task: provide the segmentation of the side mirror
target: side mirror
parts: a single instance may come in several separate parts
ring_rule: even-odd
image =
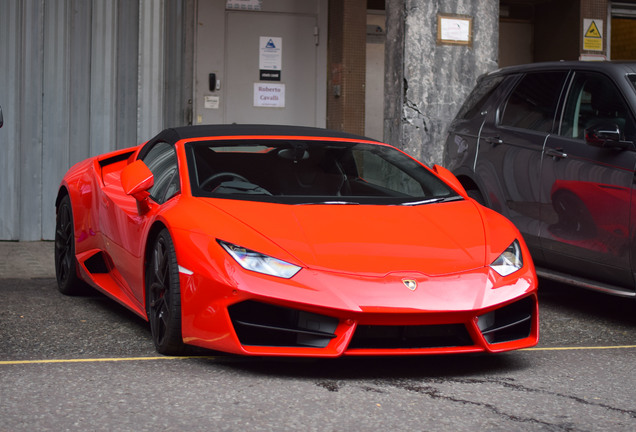
[[[154,178],[152,173],[145,163],[140,160],[136,160],[123,169],[121,175],[121,181],[124,192],[128,195],[132,196],[139,202],[145,202],[150,195],[149,190],[154,185]]]
[[[444,181],[457,191],[463,198],[468,198],[468,195],[464,187],[453,173],[447,169],[439,165],[435,164],[433,167],[433,171]]]
[[[0,105],[0,129],[3,125],[3,119],[2,108]]]
[[[596,147],[626,149],[633,143],[627,141],[623,141],[621,131],[618,125],[613,123],[601,123],[585,129],[585,140],[587,144]]]

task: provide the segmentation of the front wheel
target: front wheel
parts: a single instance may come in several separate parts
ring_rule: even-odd
[[[174,245],[167,229],[163,229],[156,238],[146,266],[146,308],[152,336],[156,349],[160,353],[166,355],[180,355],[184,350],[181,329],[181,311],[179,277]]]

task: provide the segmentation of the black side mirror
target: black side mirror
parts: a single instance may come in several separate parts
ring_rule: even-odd
[[[2,108],[0,105],[0,129],[3,125],[3,119]]]
[[[585,129],[585,140],[588,144],[596,147],[625,149],[630,147],[632,143],[622,139],[623,135],[618,125],[613,123],[601,123]]]

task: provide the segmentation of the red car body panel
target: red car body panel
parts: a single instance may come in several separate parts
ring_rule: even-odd
[[[293,356],[402,355],[471,352],[499,352],[536,345],[538,337],[537,281],[532,261],[519,232],[508,220],[468,199],[422,206],[355,205],[294,205],[192,196],[184,145],[197,139],[177,141],[181,192],[161,205],[151,201],[142,213],[139,201],[124,192],[120,171],[135,160],[143,145],[93,158],[73,166],[62,180],[61,191],[71,196],[75,234],[75,251],[80,277],[146,320],[145,258],[150,232],[158,222],[167,228],[172,238],[180,271],[182,336],[185,343],[236,354]],[[247,300],[337,319],[333,338],[323,347],[299,346],[265,346],[241,343],[228,309]],[[418,347],[351,347],[351,341],[359,326],[420,326],[462,324],[473,342],[460,346]],[[527,337],[490,344],[478,326],[478,317],[525,298],[531,300],[532,320]],[[285,279],[244,270],[221,246],[217,239],[237,244],[301,267],[294,277]],[[502,278],[489,266],[516,238],[520,243],[524,264],[523,269]],[[333,137],[267,136],[268,139],[340,140]],[[107,268],[95,268],[95,255],[100,255]],[[201,137],[201,139],[242,139],[246,136]],[[405,280],[417,282],[417,289],[408,289]],[[466,196],[453,181],[450,186]]]

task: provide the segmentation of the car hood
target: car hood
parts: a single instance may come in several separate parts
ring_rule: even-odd
[[[411,206],[314,204],[302,205],[274,204],[235,200],[205,199],[208,203],[230,215],[290,254],[306,267],[311,269],[380,276],[395,272],[417,272],[429,275],[451,274],[485,266],[485,241],[484,224],[475,204],[467,200]],[[254,248],[247,244],[240,244],[244,247]]]

